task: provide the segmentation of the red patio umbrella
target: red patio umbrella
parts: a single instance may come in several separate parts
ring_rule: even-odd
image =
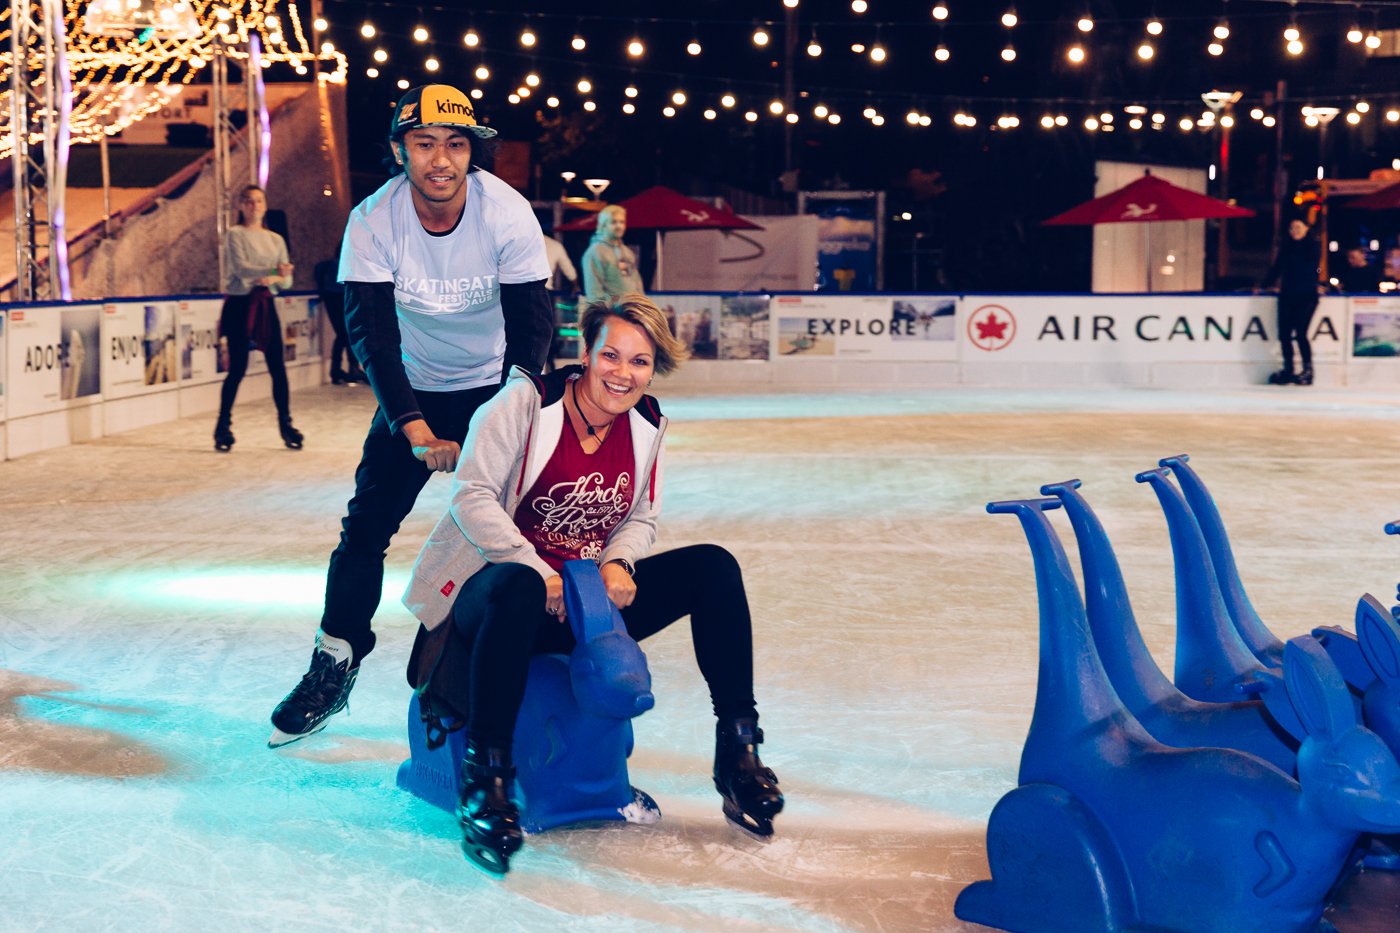
[[[1400,208],[1400,183],[1396,183],[1367,195],[1348,202],[1343,206],[1350,208],[1369,210],[1387,210]]]
[[[731,211],[684,195],[664,186],[654,186],[618,203],[627,213],[627,225],[629,229],[638,230],[648,229],[656,231],[657,267],[652,287],[660,290],[662,286],[661,249],[663,235],[665,231],[710,229],[725,230],[760,230],[764,228]],[[592,230],[596,225],[596,216],[587,216],[559,225],[556,229],[562,231]]]
[[[1044,221],[1043,225],[1095,225],[1103,223],[1143,223],[1254,216],[1255,212],[1178,186],[1145,172],[1142,177],[1118,189],[1084,203]],[[1147,272],[1148,290],[1151,291],[1151,260],[1149,255]],[[1143,229],[1150,248],[1150,227]]]

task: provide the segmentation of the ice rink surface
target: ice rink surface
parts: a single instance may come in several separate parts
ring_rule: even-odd
[[[210,414],[0,464],[0,930],[321,930],[878,931],[979,929],[953,919],[952,902],[963,885],[986,876],[985,817],[1013,783],[1035,692],[1037,607],[1029,553],[1017,521],[983,512],[987,500],[1033,495],[1041,484],[1078,477],[1113,538],[1146,639],[1163,668],[1172,670],[1173,572],[1166,526],[1154,495],[1132,475],[1183,451],[1219,501],[1246,585],[1263,618],[1284,638],[1324,623],[1350,626],[1356,598],[1368,590],[1389,605],[1400,577],[1400,542],[1381,528],[1399,517],[1400,393],[1291,387],[1209,391],[932,389],[808,392],[657,387],[671,425],[662,548],[703,541],[723,543],[740,558],[754,610],[758,705],[788,804],[768,845],[728,827],[709,779],[713,721],[683,622],[647,642],[658,706],[637,721],[632,781],[655,796],[666,816],[659,825],[558,830],[530,838],[505,881],[491,880],[463,860],[455,820],[395,788],[395,770],[406,753],[404,664],[416,625],[397,602],[417,548],[446,505],[447,478],[434,478],[392,548],[376,652],[365,663],[350,708],[321,735],[276,752],[266,749],[269,711],[304,671],[320,611],[325,571],[373,402],[367,387],[321,387],[293,398],[306,450],[284,450],[266,399],[239,406],[232,454],[212,451]],[[1348,887],[1330,917],[1343,932],[1397,928],[1400,882],[1367,874]],[[1075,557],[1067,521],[1052,517]]]

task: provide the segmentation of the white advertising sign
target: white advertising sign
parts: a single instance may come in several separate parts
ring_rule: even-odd
[[[1352,323],[1352,356],[1368,358],[1391,358],[1400,357],[1400,296],[1389,296],[1375,297],[1354,297],[1350,299]]]
[[[1003,296],[964,296],[960,322],[961,361],[968,362],[1234,362],[1269,361],[1278,357],[1276,299],[1273,295],[1249,296],[1046,296],[1009,295]],[[1347,320],[1346,298],[1322,298],[1309,330],[1315,360],[1340,361],[1343,357]]]
[[[662,239],[662,280],[655,287],[679,291],[794,291],[813,290],[816,280],[818,219],[811,215],[753,216],[747,218],[764,228],[759,230],[696,230],[667,232]]]
[[[189,384],[202,384],[217,380],[226,367],[226,351],[220,340],[218,331],[222,300],[216,297],[179,300],[176,314],[177,336],[180,358],[180,381]],[[220,368],[221,350],[224,363],[224,368]]]
[[[278,317],[282,327],[284,344],[284,360],[289,367],[317,360],[320,356],[320,333],[319,318],[321,303],[320,298],[304,295],[279,296],[275,299]]]
[[[814,359],[837,358],[879,360],[955,360],[957,356],[957,299],[953,296],[907,295],[850,296],[828,293],[775,296],[771,314],[775,318],[773,359]]]
[[[101,320],[102,305],[93,303],[56,306],[34,306],[9,309],[7,325],[8,417],[15,418],[65,409],[76,404],[90,404],[100,400]]]
[[[175,388],[178,376],[178,355],[175,325],[178,301],[144,299],[132,302],[109,302],[102,307],[102,344],[103,350],[102,383],[104,397],[115,399]]]

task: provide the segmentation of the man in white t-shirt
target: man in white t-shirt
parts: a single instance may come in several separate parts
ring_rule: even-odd
[[[344,284],[346,325],[351,345],[380,403],[368,432],[339,542],[330,559],[324,610],[309,671],[273,712],[272,748],[320,731],[327,718],[345,707],[361,662],[375,644],[370,621],[381,597],[385,551],[431,473],[454,471],[473,411],[493,395],[513,365],[539,372],[552,336],[552,306],[544,284],[550,273],[542,232],[527,200],[501,180],[472,164],[473,148],[497,135],[494,129],[478,124],[470,100],[455,87],[430,84],[407,91],[396,107],[389,140],[397,174],[351,212],[344,238],[338,279]]]

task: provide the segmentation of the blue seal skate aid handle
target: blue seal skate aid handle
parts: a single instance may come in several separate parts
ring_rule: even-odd
[[[617,719],[632,718],[652,708],[655,702],[645,655],[627,631],[617,608],[608,595],[598,566],[592,560],[573,560],[565,563],[562,569],[566,614],[578,644],[568,660],[575,698],[584,710],[595,715]]]

